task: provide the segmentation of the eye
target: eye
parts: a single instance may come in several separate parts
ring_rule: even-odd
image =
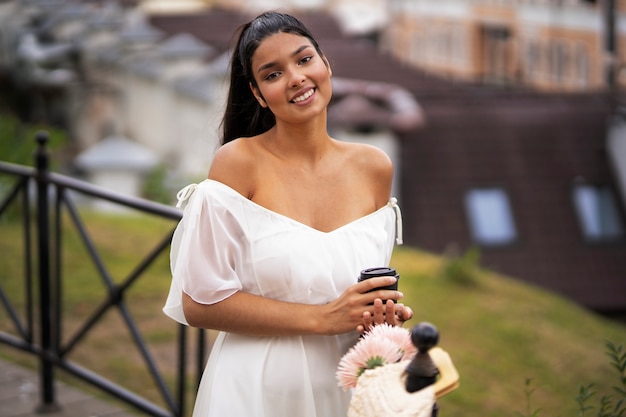
[[[268,74],[264,77],[264,80],[271,80],[279,76],[280,74],[280,72],[272,72]]]
[[[303,57],[299,62],[299,65],[302,65],[307,63],[313,59],[313,56],[311,55]]]

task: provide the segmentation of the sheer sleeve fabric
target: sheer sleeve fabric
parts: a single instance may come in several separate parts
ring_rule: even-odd
[[[188,200],[183,212],[183,216],[174,233],[171,244],[170,261],[172,276],[170,291],[163,310],[165,314],[177,321],[187,325],[182,306],[182,292],[188,294],[194,301],[204,304],[211,304],[219,302],[243,288],[236,271],[237,265],[241,262],[244,242],[242,228],[233,214],[219,201],[213,198],[202,182],[186,196]]]

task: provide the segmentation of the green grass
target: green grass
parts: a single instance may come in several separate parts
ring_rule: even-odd
[[[68,359],[101,374],[112,381],[163,405],[155,386],[142,361],[139,351],[132,342],[132,337],[117,307],[108,310],[103,317],[69,355]],[[150,216],[97,214],[87,211],[82,213],[82,219],[104,264],[108,276],[113,283],[122,284],[138,266],[140,261],[174,228],[175,222]],[[160,311],[169,287],[169,254],[167,250],[150,266],[130,288],[124,298],[129,309],[161,370],[169,375],[168,379],[172,384],[176,361],[174,342],[177,332],[177,325]],[[64,344],[68,342],[100,306],[107,294],[107,286],[99,274],[69,217],[64,214],[62,269],[63,318],[62,337]],[[7,292],[19,311],[23,311],[24,303],[23,273],[22,259],[24,252],[21,226],[13,212],[11,221],[0,221],[0,286]],[[0,356],[14,358],[20,363],[30,366],[37,362],[23,355],[15,356],[14,351],[0,344]],[[4,308],[0,307],[0,330],[16,335],[15,330]]]
[[[618,381],[617,373],[611,367],[605,351],[605,340],[626,346],[626,326],[595,314],[564,298],[513,279],[485,271],[476,272],[472,281],[453,279],[440,273],[449,268],[449,263],[440,257],[409,249],[396,250],[393,262],[402,275],[401,288],[405,294],[406,303],[414,307],[416,321],[430,321],[438,327],[441,333],[440,346],[449,352],[461,376],[461,387],[441,400],[442,412],[446,415],[510,416],[526,410],[525,381],[532,378],[534,390],[532,397],[534,408],[541,408],[540,416],[578,416],[576,396],[581,385],[593,383],[597,392],[609,394]]]
[[[433,322],[441,332],[440,346],[449,352],[461,376],[461,385],[457,390],[440,400],[441,416],[514,416],[527,410],[527,381],[532,381],[532,409],[540,409],[539,417],[578,416],[577,396],[581,386],[591,384],[598,395],[588,403],[598,408],[601,394],[610,394],[612,386],[617,384],[617,373],[610,365],[605,350],[605,341],[626,346],[626,326],[593,313],[562,297],[503,276],[475,268],[476,258],[449,259],[406,247],[398,247],[391,262],[401,275],[400,288],[405,294],[404,303],[414,308],[415,317],[407,326],[423,321]],[[117,311],[113,310],[70,355],[71,359],[157,402],[156,390],[143,366]],[[152,249],[175,224],[148,216],[103,215],[85,212],[85,220],[113,281],[120,282],[136,267],[138,260]],[[169,260],[166,252],[131,289],[126,299],[161,369],[173,376],[174,368],[176,325],[160,312],[170,283]],[[104,286],[67,218],[64,233],[63,269],[66,273],[63,305],[65,316],[63,335],[68,338],[97,307],[105,293]],[[0,220],[0,284],[19,305],[23,304],[21,279],[23,254],[19,223]],[[0,344],[0,356],[31,365],[32,360]],[[0,307],[0,330],[15,333],[4,309]]]

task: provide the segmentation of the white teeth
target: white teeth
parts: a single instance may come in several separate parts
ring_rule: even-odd
[[[307,92],[300,96],[293,99],[293,102],[297,103],[305,100],[310,97],[313,93],[314,92],[312,88],[311,90],[308,90]]]

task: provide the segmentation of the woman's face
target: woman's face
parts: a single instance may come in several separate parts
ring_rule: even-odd
[[[332,94],[332,87],[330,78],[332,73],[326,59],[318,54],[308,38],[290,33],[277,33],[264,39],[257,48],[252,58],[252,72],[258,87],[251,86],[252,90],[260,104],[264,107],[268,107],[278,120],[295,123],[305,122],[325,111]]]

